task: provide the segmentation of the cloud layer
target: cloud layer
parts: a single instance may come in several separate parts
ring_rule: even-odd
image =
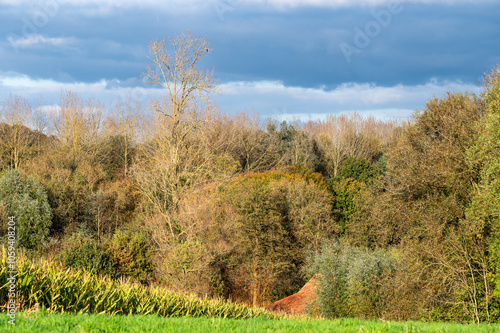
[[[207,36],[215,50],[203,60],[203,67],[214,68],[217,80],[226,91],[218,100],[222,109],[240,110],[253,108],[264,115],[299,115],[303,117],[354,110],[387,115],[406,116],[416,108],[421,108],[433,94],[441,95],[447,90],[478,91],[482,74],[500,61],[500,46],[496,41],[500,32],[500,3],[493,1],[404,0],[400,1],[380,0],[349,1],[345,0],[174,0],[170,1],[148,0],[43,0],[35,4],[27,0],[0,0],[0,72],[3,96],[13,93],[38,98],[41,94],[49,103],[57,103],[61,89],[73,90],[85,96],[94,95],[108,102],[121,94],[152,95],[158,92],[144,86],[140,75],[149,66],[147,44],[153,38],[170,37],[188,28],[194,35]],[[390,11],[395,3],[400,10]]]
[[[385,6],[392,3],[448,4],[452,5],[468,3],[483,3],[492,2],[495,0],[359,0],[355,1],[349,0],[212,0],[207,2],[222,5],[235,6],[244,4],[247,5],[261,6],[265,5],[279,8],[304,7],[315,7],[332,8],[347,7],[370,6]],[[39,6],[55,3],[59,5],[64,5],[79,6],[114,7],[118,8],[139,6],[137,7],[171,8],[192,7],[200,7],[207,3],[206,0],[171,0],[167,1],[157,0],[109,0],[105,1],[95,0],[44,0]],[[18,6],[21,5],[33,5],[33,0],[0,0],[0,5]]]
[[[399,85],[386,87],[369,84],[348,83],[340,85],[334,89],[293,87],[289,87],[278,81],[236,82],[229,82],[219,85],[223,93],[215,99],[222,112],[237,112],[253,110],[263,117],[269,117],[279,120],[306,120],[322,118],[329,114],[335,114],[352,111],[371,114],[379,118],[408,118],[417,108],[425,108],[425,101],[435,97],[444,97],[447,92],[467,92],[479,94],[483,88],[459,82],[440,82],[433,80],[425,84],[412,86]],[[0,76],[1,100],[12,94],[21,95],[33,101],[42,100],[44,105],[57,105],[62,91],[69,90],[76,92],[84,99],[94,97],[110,106],[119,98],[132,98],[140,101],[146,106],[150,98],[161,98],[165,91],[151,87],[140,86],[136,83],[113,81],[109,82],[103,81],[92,83],[63,83],[50,80],[34,80],[28,77],[9,73]]]

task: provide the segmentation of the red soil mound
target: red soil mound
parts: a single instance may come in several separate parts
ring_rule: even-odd
[[[307,304],[314,300],[316,298],[317,284],[317,276],[314,276],[298,293],[294,294],[283,299],[277,301],[267,306],[266,309],[273,311],[276,311],[301,315],[306,315],[306,310]]]

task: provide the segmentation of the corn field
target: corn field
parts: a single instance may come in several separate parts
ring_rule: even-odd
[[[274,319],[280,319],[284,315],[274,314],[262,309],[254,308],[224,300],[201,299],[194,296],[181,295],[157,286],[144,286],[125,280],[115,281],[107,277],[96,276],[87,272],[70,269],[65,269],[58,263],[46,260],[29,260],[21,253],[17,258],[16,302],[22,312],[34,308],[36,304],[48,312],[80,314],[85,313],[116,315],[150,314],[166,317],[214,317],[244,319],[259,317]],[[8,271],[6,250],[2,246],[2,264],[0,272],[0,280],[3,284],[0,288],[0,303],[2,311],[6,311],[8,282],[7,284]]]

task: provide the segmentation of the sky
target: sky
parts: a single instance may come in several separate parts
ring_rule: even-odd
[[[110,106],[119,98],[139,99],[144,102],[165,92],[145,83],[142,74],[150,64],[148,46],[151,39],[171,38],[185,30],[209,40],[213,51],[203,59],[201,66],[213,70],[221,93],[213,98],[221,111],[234,114],[245,110],[278,120],[298,120],[323,119],[326,115],[355,111],[380,118],[408,118],[417,109],[424,109],[426,101],[436,96],[442,99],[448,91],[481,93],[483,75],[500,62],[500,1],[494,0],[266,0],[55,0],[0,0],[0,101],[11,95],[19,95],[39,105],[58,105],[62,91],[73,91],[84,99],[92,97]]]

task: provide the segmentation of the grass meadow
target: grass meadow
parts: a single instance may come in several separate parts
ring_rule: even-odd
[[[8,322],[9,319],[6,314],[0,314],[0,332],[6,332],[10,331],[35,333],[35,332],[158,332],[204,332],[316,332],[355,333],[370,332],[374,333],[397,332],[407,333],[420,332],[438,333],[465,332],[483,333],[490,332],[500,332],[500,325],[487,325],[438,323],[365,321],[354,319],[325,320],[285,319],[279,320],[262,318],[240,319],[231,319],[199,317],[188,317],[168,318],[152,315],[113,316],[99,315],[47,314],[43,311],[37,314],[29,313],[17,313],[16,318],[16,324],[14,329]]]

